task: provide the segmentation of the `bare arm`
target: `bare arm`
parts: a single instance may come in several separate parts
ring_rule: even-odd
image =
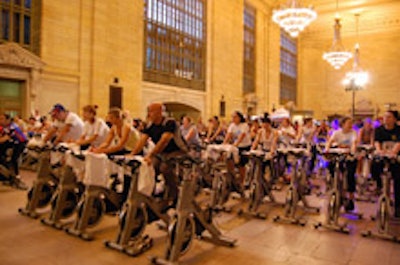
[[[162,152],[166,147],[172,138],[173,138],[174,134],[170,132],[164,132],[161,137],[161,138],[150,153],[149,153],[148,157],[153,156],[158,154]]]
[[[63,138],[70,130],[72,126],[71,124],[66,124],[59,132],[56,139],[55,139],[54,143],[56,144],[60,143],[63,139]],[[66,139],[64,140],[68,140],[70,139]]]
[[[118,144],[114,146],[109,147],[109,146],[101,150],[103,154],[104,153],[113,153],[122,150],[125,146],[129,138],[131,131],[129,126],[127,125],[123,125],[122,129],[121,138]]]
[[[195,131],[193,127],[189,130],[189,131],[187,135],[185,137],[186,142],[189,142],[191,138],[195,136]]]
[[[362,137],[364,129],[365,128],[361,128],[358,133],[357,138],[357,145],[360,145],[362,142]]]
[[[392,150],[392,155],[397,156],[397,155],[400,151],[400,142],[397,142],[394,146]]]
[[[76,144],[81,145],[85,145],[90,144],[96,140],[98,136],[96,133],[95,135],[94,135],[87,139],[84,138],[87,136],[83,135],[81,136],[79,140],[76,141]]]
[[[257,147],[260,141],[261,135],[261,130],[259,130],[253,142],[251,149],[253,150],[257,149]]]
[[[299,142],[301,140],[303,132],[303,128],[302,126],[299,130],[295,140],[297,141],[295,142]]]
[[[133,155],[135,155],[141,152],[146,144],[149,137],[147,134],[141,134],[141,136],[139,140],[136,144],[134,148],[131,153]]]
[[[328,151],[330,148],[333,142],[333,137],[329,137],[327,140],[326,146],[325,147],[325,151]]]
[[[57,128],[55,127],[51,127],[48,131],[46,135],[44,136],[43,140],[45,143],[51,139],[55,134],[57,132]]]
[[[215,133],[210,138],[210,142],[214,141],[221,132],[222,131],[222,127],[220,126],[219,125]]]
[[[273,154],[273,152],[274,154],[276,150],[279,137],[277,132],[275,131],[273,131],[273,138],[270,152]]]
[[[232,133],[227,133],[224,140],[223,144],[229,144],[229,142],[230,142],[232,137]]]
[[[144,157],[144,161],[145,161],[150,164],[151,162],[152,157],[162,152],[166,147],[171,139],[173,138],[174,134],[171,132],[164,132],[161,137],[161,138],[154,147],[151,152],[150,152]]]

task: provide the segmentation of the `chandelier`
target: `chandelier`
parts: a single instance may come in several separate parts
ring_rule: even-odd
[[[345,79],[343,81],[343,85],[345,86],[345,90],[348,91],[355,91],[364,89],[364,88],[367,83],[369,78],[368,73],[369,72],[364,71],[360,65],[360,48],[359,43],[356,43],[355,47],[354,56],[353,60],[354,60],[352,71],[346,73]],[[356,23],[357,41],[358,39],[358,20],[359,14],[355,14],[356,18]]]
[[[346,51],[341,41],[340,28],[341,30],[340,17],[337,12],[335,17],[334,32],[334,36],[332,45],[330,51],[323,54],[323,59],[325,60],[333,67],[337,70],[341,68],[352,56],[351,52]],[[336,12],[338,8],[338,3],[337,1]]]
[[[359,63],[359,46],[357,43],[355,47],[354,58],[354,62],[352,71],[346,73],[345,79],[343,81],[343,85],[345,86],[345,90],[348,91],[355,91],[364,89],[364,88],[367,83],[369,78],[368,76],[368,72],[364,71],[363,70],[360,66]]]
[[[287,7],[281,7],[273,11],[272,19],[276,23],[294,38],[298,36],[300,32],[304,30],[310,23],[316,19],[317,13],[311,8],[302,7],[298,4],[296,0],[291,0]]]

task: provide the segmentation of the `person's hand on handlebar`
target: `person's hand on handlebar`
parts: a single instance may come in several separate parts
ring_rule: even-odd
[[[143,159],[143,161],[147,163],[149,165],[153,164],[152,163],[152,155],[151,154],[147,154]]]

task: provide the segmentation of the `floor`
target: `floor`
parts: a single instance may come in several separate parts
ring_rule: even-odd
[[[375,210],[375,204],[358,202],[356,207],[365,214],[364,220],[348,220],[352,230],[350,235],[342,234],[325,230],[318,231],[314,229],[312,224],[319,220],[324,221],[323,214],[309,214],[304,216],[309,220],[305,227],[275,223],[271,221],[273,216],[283,210],[275,208],[269,214],[267,220],[249,219],[232,214],[220,213],[215,220],[217,225],[227,236],[238,239],[238,245],[234,248],[215,246],[207,242],[195,241],[190,251],[180,259],[182,264],[272,264],[286,264],[295,265],[299,264],[318,265],[340,264],[353,265],[374,265],[379,264],[396,265],[400,264],[400,244],[386,241],[360,237],[360,231],[366,229],[374,229],[374,223],[369,221],[369,217]],[[64,265],[79,264],[92,265],[123,264],[149,264],[148,255],[155,255],[162,256],[165,248],[165,232],[158,230],[155,225],[149,226],[146,231],[154,240],[154,246],[147,252],[138,257],[133,258],[104,247],[103,241],[107,239],[113,239],[117,230],[117,217],[106,216],[96,229],[95,240],[87,242],[68,235],[64,232],[42,225],[39,220],[35,220],[19,215],[17,209],[24,206],[26,199],[26,192],[13,189],[6,186],[0,185],[0,264],[9,265]],[[27,183],[31,183],[35,176],[34,172],[22,171],[22,177]],[[324,199],[311,195],[310,200],[313,205],[324,207]],[[400,222],[391,222],[391,229],[400,236]],[[283,202],[284,194],[279,193],[277,198]]]

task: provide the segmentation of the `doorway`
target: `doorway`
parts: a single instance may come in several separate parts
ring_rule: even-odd
[[[17,115],[21,116],[24,112],[24,83],[26,82],[16,80],[0,79],[0,113],[5,113],[10,114],[13,118],[13,116]],[[22,118],[27,118],[26,116]]]

